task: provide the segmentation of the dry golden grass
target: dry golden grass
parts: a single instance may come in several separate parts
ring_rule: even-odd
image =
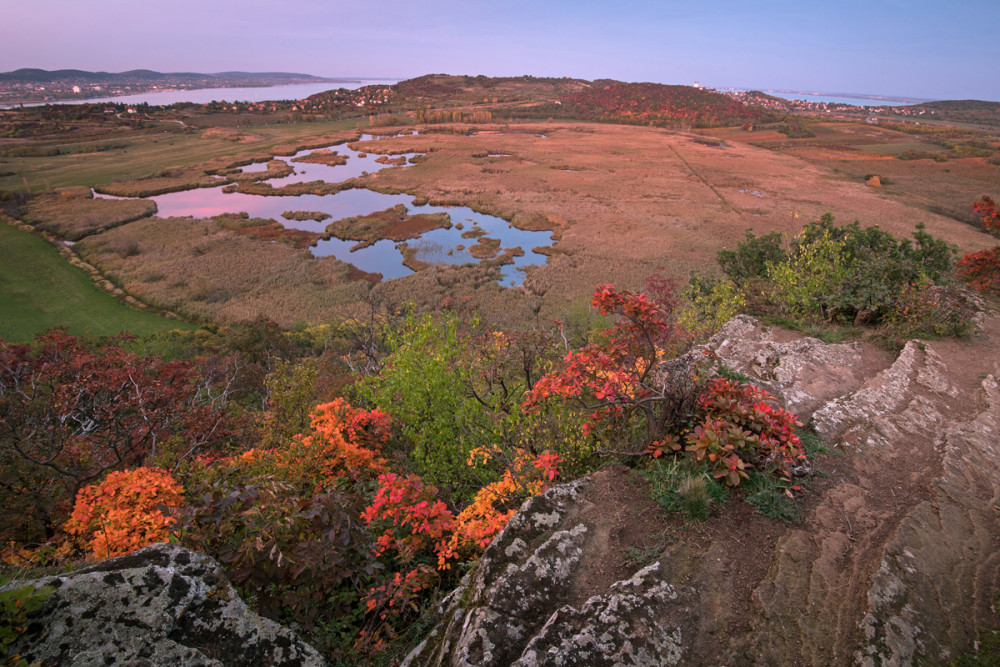
[[[360,241],[351,250],[367,247],[382,239],[401,241],[416,238],[429,231],[441,228],[448,229],[452,225],[450,217],[447,213],[440,213],[409,215],[405,205],[399,204],[391,208],[366,215],[340,219],[329,224],[326,229],[327,237],[333,236],[343,240]]]
[[[305,194],[323,195],[336,193],[345,190],[358,187],[356,179],[349,179],[339,183],[327,183],[323,181],[313,181],[302,183],[292,183],[276,188],[267,182],[249,181],[240,182],[225,186],[224,192],[236,192],[261,196],[297,196]]]
[[[304,249],[314,244],[324,236],[320,234],[305,230],[287,227],[273,219],[251,218],[243,211],[239,214],[220,215],[213,218],[226,229],[241,235],[265,241],[277,241],[286,243],[298,249]]]
[[[284,211],[281,216],[288,220],[304,221],[309,220],[320,222],[333,217],[328,213],[320,211]]]
[[[1000,169],[983,157],[951,158],[941,162],[932,159],[900,160],[897,156],[910,152],[948,158],[950,150],[934,142],[943,137],[959,142],[977,137],[983,143],[996,145],[996,138],[969,131],[942,126],[902,126],[890,123],[888,127],[858,123],[836,121],[811,124],[817,137],[791,140],[779,133],[768,131],[750,133],[732,128],[711,131],[713,135],[728,141],[748,141],[756,145],[799,158],[817,165],[851,181],[864,182],[870,175],[878,175],[884,187],[882,194],[917,208],[916,214],[937,213],[978,227],[979,223],[969,204],[985,194],[1000,190]]]
[[[293,158],[293,162],[314,163],[332,166],[338,166],[347,164],[347,156],[338,154],[337,152],[326,149],[318,149],[309,154],[299,157]]]
[[[123,197],[149,197],[167,193],[205,187],[214,187],[227,181],[216,176],[207,174],[204,169],[186,169],[166,170],[155,175],[135,180],[116,181],[103,185],[94,187],[96,191],[102,194]]]
[[[403,170],[386,170],[358,180],[383,191],[403,191],[428,198],[431,202],[463,205],[520,223],[527,220],[557,228],[561,237],[546,265],[529,270],[521,298],[542,297],[544,312],[555,312],[565,304],[591,292],[599,283],[614,283],[629,288],[639,288],[646,277],[658,270],[683,282],[691,271],[714,272],[716,251],[741,241],[747,228],[763,234],[773,229],[792,236],[805,224],[829,212],[845,223],[858,219],[864,226],[877,225],[899,236],[910,236],[917,222],[925,222],[929,232],[957,244],[962,252],[993,245],[993,239],[958,221],[910,205],[887,188],[871,189],[860,179],[847,178],[820,164],[732,140],[728,135],[723,146],[699,144],[692,135],[651,128],[589,124],[503,125],[471,136],[428,134],[378,140],[379,152],[401,149],[426,153],[419,165]],[[976,199],[982,186],[974,181],[963,183],[968,202]],[[573,165],[574,171],[553,170],[552,166]],[[502,153],[506,156],[483,157],[486,153]],[[742,133],[749,139],[760,133]],[[361,148],[375,149],[362,141]],[[872,141],[862,134],[857,140]]]
[[[480,259],[490,259],[496,257],[500,249],[501,240],[480,236],[475,244],[469,246],[468,253],[473,257]]]
[[[232,180],[239,182],[245,182],[260,181],[275,178],[282,178],[290,175],[294,172],[294,168],[286,162],[282,160],[268,160],[265,170],[252,172],[244,172],[238,169],[234,169],[224,174]]]
[[[501,287],[498,283],[500,276],[498,269],[486,266],[457,266],[437,265],[419,271],[407,277],[381,282],[373,288],[373,297],[394,309],[410,303],[419,310],[437,310],[443,308],[458,308],[473,311],[486,321],[498,323],[504,327],[521,328],[540,322],[538,314],[542,306],[542,300],[521,288],[510,289]],[[556,312],[561,311],[565,304],[560,304]]]
[[[427,133],[355,143],[359,149],[380,154],[425,153],[419,164],[405,169],[389,169],[341,184],[309,183],[274,189],[265,183],[240,183],[239,191],[279,195],[334,192],[351,187],[368,187],[385,192],[405,192],[436,205],[461,205],[504,218],[521,228],[554,230],[559,239],[544,265],[527,270],[523,288],[500,288],[497,264],[510,261],[514,253],[504,253],[477,266],[454,267],[417,265],[413,250],[407,260],[417,274],[378,283],[373,289],[376,297],[396,305],[412,300],[420,308],[467,307],[487,318],[516,326],[557,315],[571,303],[580,303],[602,282],[638,289],[656,271],[684,282],[690,271],[716,272],[716,251],[741,241],[748,227],[760,235],[775,229],[789,236],[829,211],[843,224],[857,219],[865,226],[876,224],[899,236],[910,236],[917,222],[925,222],[929,232],[957,244],[962,252],[995,245],[995,241],[970,225],[932,211],[943,202],[970,202],[996,189],[998,169],[981,158],[950,161],[930,169],[919,161],[885,160],[872,146],[898,139],[884,130],[849,123],[819,129],[811,144],[778,135],[771,149],[750,145],[778,133],[714,130],[706,137],[651,128],[577,123],[492,125],[473,134]],[[225,229],[220,221],[136,221],[81,242],[81,251],[134,293],[163,306],[217,321],[267,315],[286,325],[300,319],[317,322],[361,307],[375,278],[332,259],[316,259],[283,243],[242,237],[243,228]],[[288,155],[301,147],[333,145],[329,134],[287,145]],[[826,151],[822,160],[781,153],[807,150]],[[880,173],[884,187],[865,187],[863,176]],[[219,158],[196,172],[233,166]],[[390,222],[371,234],[383,239],[396,223]],[[273,226],[259,225],[258,235],[280,234]],[[346,130],[337,136],[345,141],[359,134]],[[830,160],[839,150],[852,159]]]
[[[146,200],[121,200],[92,198],[89,188],[75,187],[39,195],[32,199],[22,212],[22,220],[42,231],[52,232],[60,238],[75,241],[92,234],[152,215],[156,212],[156,203]]]
[[[382,155],[374,160],[377,163],[392,166],[403,166],[407,164],[407,158],[403,156],[392,158],[387,155]]]
[[[89,238],[77,245],[78,252],[133,295],[148,303],[189,316],[216,322],[243,320],[265,315],[286,327],[297,321],[323,322],[351,313],[350,305],[363,302],[370,287],[366,281],[351,281],[351,267],[333,258],[314,258],[308,251],[283,243],[249,238],[224,228],[220,220],[165,219],[153,218],[132,223]]]

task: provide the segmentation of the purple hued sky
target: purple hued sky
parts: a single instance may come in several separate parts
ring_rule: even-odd
[[[716,0],[709,2],[663,0],[571,1],[508,0],[488,3],[481,0],[162,0],[3,0],[0,72],[26,67],[118,71],[141,68],[167,72],[286,71],[334,77],[377,77],[408,78],[429,73],[559,76],[689,84],[698,81],[707,86],[870,94],[932,99],[1000,99],[1000,51],[991,39],[996,0],[841,0],[837,2]]]

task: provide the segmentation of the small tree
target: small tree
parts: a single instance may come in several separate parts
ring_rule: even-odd
[[[92,345],[57,328],[39,336],[34,347],[0,342],[0,500],[9,513],[0,520],[0,536],[7,530],[33,532],[42,526],[50,535],[80,489],[101,479],[109,471],[140,466],[169,450],[174,461],[230,440],[235,422],[222,403],[207,403],[198,391],[201,378],[187,362],[166,362],[155,356],[141,357],[120,346],[121,340]]]
[[[651,442],[660,439],[690,398],[690,376],[661,372],[660,362],[683,346],[683,337],[675,323],[674,312],[677,301],[672,298],[651,298],[645,294],[616,289],[611,285],[598,287],[593,296],[592,305],[600,314],[614,316],[615,324],[603,333],[600,341],[586,345],[566,355],[562,369],[543,376],[526,395],[523,407],[535,409],[549,397],[561,397],[591,414],[584,428],[588,432],[600,424],[619,431],[639,428],[640,450]],[[674,295],[673,287],[665,287],[667,294]]]
[[[531,409],[552,398],[570,402],[591,413],[586,429],[605,426],[604,439],[615,437],[629,446],[628,454],[658,456],[685,453],[714,477],[734,487],[748,477],[747,471],[753,469],[775,474],[790,483],[794,468],[806,466],[802,445],[793,428],[800,425],[792,414],[780,408],[774,398],[755,386],[717,378],[710,380],[696,365],[678,358],[671,361],[671,353],[683,348],[684,337],[673,322],[673,299],[651,299],[647,295],[620,291],[609,285],[598,288],[592,301],[600,313],[616,316],[616,324],[599,340],[566,355],[563,367],[542,377],[527,394],[524,406]]]

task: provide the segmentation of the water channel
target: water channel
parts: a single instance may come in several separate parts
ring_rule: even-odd
[[[431,263],[461,264],[479,262],[465,249],[477,241],[461,236],[471,230],[486,237],[500,240],[500,250],[521,248],[525,254],[513,258],[514,263],[502,266],[500,284],[508,286],[520,285],[524,278],[523,268],[544,264],[547,257],[532,250],[553,245],[551,233],[517,229],[501,218],[476,212],[467,207],[445,207],[414,204],[414,196],[384,194],[364,189],[352,189],[328,195],[270,196],[223,192],[223,186],[172,193],[151,197],[158,207],[157,215],[163,218],[189,216],[203,218],[229,213],[246,212],[249,216],[274,219],[287,227],[323,233],[330,222],[349,217],[366,215],[403,204],[411,215],[444,212],[451,216],[451,229],[434,229],[406,242],[410,249],[416,249],[416,259]],[[320,180],[335,183],[386,168],[404,169],[411,166],[394,166],[377,163],[378,154],[356,152],[344,144],[328,147],[347,158],[346,164],[333,166],[293,161],[313,151],[301,151],[293,156],[277,158],[284,161],[295,170],[291,175],[265,181],[276,188],[289,184]],[[320,242],[309,250],[316,256],[333,256],[366,272],[381,273],[384,279],[401,277],[414,272],[403,264],[403,255],[398,243],[388,240],[381,240],[365,248],[352,250],[357,241],[332,238]],[[288,220],[282,214],[288,211],[315,211],[330,214],[330,219],[321,222]],[[267,165],[259,163],[243,167],[244,172],[263,171]],[[377,139],[370,135],[362,135],[361,141]],[[408,161],[414,154],[403,155]]]

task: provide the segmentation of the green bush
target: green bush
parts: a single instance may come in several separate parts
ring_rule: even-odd
[[[751,230],[747,228],[745,241],[740,242],[735,250],[723,249],[717,252],[717,260],[724,273],[736,284],[742,286],[751,278],[759,278],[767,275],[769,265],[786,262],[788,253],[782,248],[782,238],[780,232],[774,231],[762,236],[756,236]]]
[[[790,243],[787,252],[781,248],[777,231],[760,238],[748,232],[747,239],[732,250],[719,251],[719,263],[732,281],[712,284],[693,279],[688,289],[692,309],[703,318],[713,318],[713,304],[743,304],[747,312],[760,316],[791,318],[796,321],[819,320],[852,324],[879,324],[894,310],[904,291],[915,285],[931,286],[944,283],[951,276],[955,247],[927,233],[922,223],[917,225],[912,239],[899,239],[875,226],[862,229],[857,221],[849,225],[835,225],[833,215],[826,214],[818,221],[808,224]]]
[[[839,288],[849,277],[849,269],[845,256],[843,242],[832,237],[827,231],[808,242],[801,243],[790,256],[788,261],[769,265],[768,273],[772,284],[774,299],[779,302],[788,313],[795,317],[804,317],[817,310],[822,314],[825,309],[825,302],[834,298]]]
[[[810,129],[799,119],[789,119],[775,127],[777,131],[787,135],[790,138],[810,138],[816,136],[814,132]]]
[[[580,473],[586,468],[594,447],[580,431],[581,418],[575,413],[554,404],[540,413],[527,413],[521,406],[523,394],[536,381],[542,365],[552,360],[558,353],[551,336],[543,332],[493,332],[481,327],[476,320],[464,321],[452,311],[434,315],[410,316],[402,330],[390,337],[390,351],[380,372],[363,378],[354,387],[360,398],[392,415],[402,436],[401,447],[409,468],[442,490],[442,496],[458,507],[468,502],[483,485],[499,480],[505,471],[503,463],[519,451],[536,455],[548,450],[564,459],[564,474]],[[507,457],[493,457],[491,466],[470,466],[471,455],[477,450],[502,451]]]

